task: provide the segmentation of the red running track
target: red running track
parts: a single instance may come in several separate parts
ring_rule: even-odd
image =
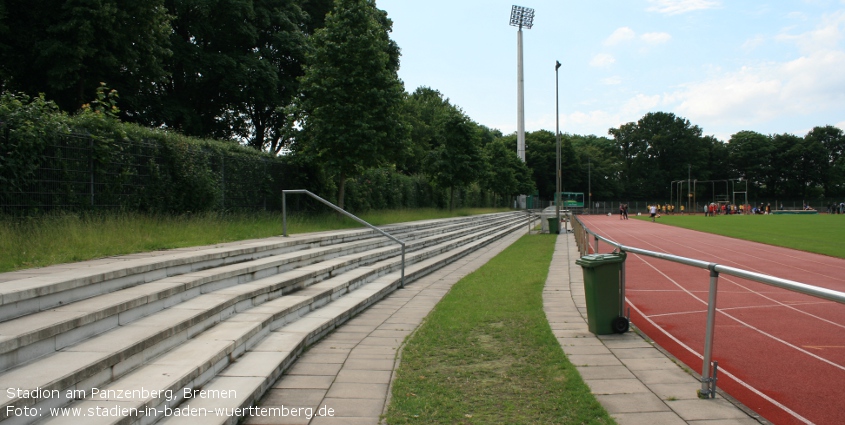
[[[845,424],[845,305],[722,274],[719,279],[713,357],[719,364],[718,387],[775,424]],[[731,266],[845,292],[845,260],[690,230],[639,220],[619,220],[618,216],[579,216],[585,225],[596,233],[624,245]],[[709,284],[709,271],[654,258],[629,254],[626,265],[627,303],[631,308],[632,322],[648,336],[699,374],[702,368]],[[599,252],[609,252],[613,247],[601,242]],[[713,217],[717,220],[730,217]]]

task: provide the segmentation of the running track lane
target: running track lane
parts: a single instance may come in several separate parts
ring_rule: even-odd
[[[719,365],[718,386],[762,416],[776,424],[845,424],[845,305],[726,275],[719,276],[713,358]],[[624,245],[727,265],[845,292],[845,260],[751,242],[639,220],[620,221],[618,216],[579,216],[587,227],[599,234]],[[629,254],[626,266],[627,288],[626,298],[634,325],[696,372],[701,373],[704,345],[709,278],[708,271],[653,258]],[[600,242],[600,252],[610,252],[611,246]],[[717,220],[731,217],[713,217]]]

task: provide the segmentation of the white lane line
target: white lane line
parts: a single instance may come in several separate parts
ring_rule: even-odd
[[[720,373],[727,376],[731,379],[755,394],[802,422],[809,425],[815,424],[791,409],[740,379],[731,373],[723,367],[719,367]],[[629,300],[627,300],[628,304],[636,311],[647,321],[658,330],[680,346],[694,355],[703,361],[703,356],[688,346],[651,320]]]

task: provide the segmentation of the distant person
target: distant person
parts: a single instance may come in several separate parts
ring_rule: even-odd
[[[623,216],[625,220],[628,220],[628,211],[629,207],[628,204],[623,204]]]
[[[620,203],[619,206],[620,221],[624,219],[624,204]]]
[[[655,205],[651,205],[653,206],[650,206],[650,215],[653,222],[655,222],[655,220],[657,213],[657,208]]]

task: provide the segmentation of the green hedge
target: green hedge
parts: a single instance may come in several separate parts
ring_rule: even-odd
[[[30,213],[61,209],[90,209],[113,208],[127,210],[183,213],[216,210],[280,208],[280,191],[286,186],[292,188],[300,185],[299,176],[307,176],[284,157],[276,157],[230,142],[189,138],[176,133],[119,122],[108,114],[89,110],[73,116],[61,113],[51,101],[3,92],[0,98],[0,147],[4,153],[0,157],[0,205],[6,213]]]
[[[115,209],[128,211],[186,213],[219,210],[280,210],[282,189],[308,189],[333,202],[336,192],[330,170],[321,170],[319,164],[301,164],[292,157],[270,155],[232,142],[191,138],[169,131],[147,128],[118,121],[108,110],[87,109],[76,115],[65,114],[43,97],[34,98],[6,92],[0,95],[0,204],[0,211],[9,214],[30,214],[58,210]],[[346,182],[346,209],[360,212],[374,209],[447,208],[449,204],[449,190],[439,189],[423,175],[406,176],[387,168],[366,170],[362,175]],[[456,207],[486,207],[492,205],[491,197],[475,186],[455,190]],[[293,211],[320,210],[321,205],[307,198],[296,197],[289,201]]]

